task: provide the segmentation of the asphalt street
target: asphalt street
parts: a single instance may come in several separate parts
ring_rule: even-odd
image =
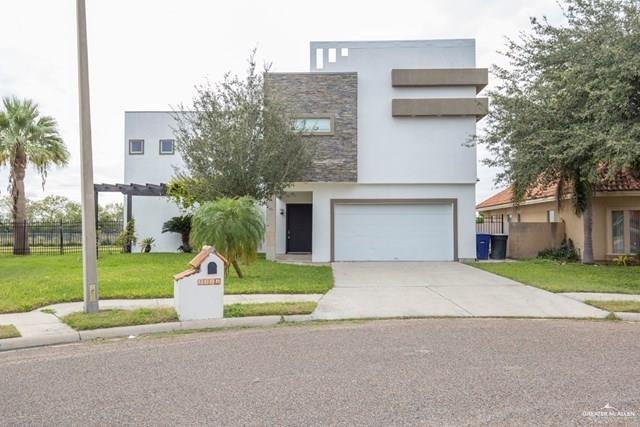
[[[567,320],[466,319],[426,319],[349,322],[150,337],[42,348],[0,353],[0,425],[437,425],[597,425],[640,425],[640,325],[625,322]]]

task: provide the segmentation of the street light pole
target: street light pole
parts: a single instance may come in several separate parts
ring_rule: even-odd
[[[82,214],[83,264],[83,281],[84,311],[88,313],[97,312],[99,308],[98,299],[97,265],[96,246],[96,225],[94,199],[90,109],[86,21],[85,0],[76,0],[77,24],[78,71],[79,89],[80,148],[81,156],[81,192]]]

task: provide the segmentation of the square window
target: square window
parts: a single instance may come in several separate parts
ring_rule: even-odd
[[[328,62],[331,63],[335,63],[336,61],[336,49],[334,48],[329,48],[328,51]]]
[[[349,53],[349,49],[347,48],[341,48],[341,56],[344,57],[348,57]]]
[[[176,140],[170,139],[162,139],[160,140],[159,141],[159,153],[162,155],[169,155],[174,154],[175,148],[174,149],[175,141]]]
[[[612,247],[613,253],[624,253],[624,211],[611,211],[612,229]]]
[[[144,140],[142,139],[130,139],[129,142],[129,154],[144,154]]]

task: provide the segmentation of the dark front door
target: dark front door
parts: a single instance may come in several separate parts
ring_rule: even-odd
[[[287,226],[287,253],[310,253],[312,249],[312,204],[287,204],[286,220]]]

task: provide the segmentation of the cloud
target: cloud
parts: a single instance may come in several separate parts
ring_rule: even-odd
[[[193,95],[193,86],[206,80],[217,81],[225,71],[242,72],[250,49],[257,46],[261,57],[274,62],[273,70],[304,71],[308,69],[308,43],[312,40],[365,40],[451,38],[477,38],[477,66],[487,66],[501,60],[496,51],[502,47],[505,34],[512,37],[528,26],[529,16],[547,14],[553,19],[559,19],[559,9],[554,0],[524,2],[508,0],[410,1],[379,2],[327,0],[312,6],[296,1],[250,1],[216,2],[205,0],[113,0],[109,1],[87,0],[87,6],[94,168],[96,182],[119,182],[123,180],[124,110],[168,110],[170,106],[189,102]],[[54,2],[47,0],[22,0],[18,2],[5,2],[2,7],[3,23],[0,27],[0,95],[15,95],[32,98],[40,103],[42,112],[54,116],[72,155],[68,169],[51,171],[45,193],[61,194],[79,201],[79,153],[75,21],[75,2]],[[492,179],[494,172],[479,165],[478,200],[487,197],[493,190]],[[38,179],[31,170],[27,180],[29,196],[35,198],[44,196]],[[7,179],[6,169],[0,172],[0,190]],[[483,148],[479,148],[479,157],[487,156]]]

